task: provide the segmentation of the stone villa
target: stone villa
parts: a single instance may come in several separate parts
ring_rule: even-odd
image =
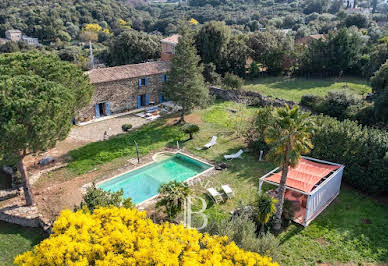
[[[18,30],[7,30],[5,33],[5,39],[0,38],[0,44],[3,44],[9,41],[15,42],[24,41],[27,45],[31,46],[35,46],[39,45],[39,42],[37,38],[30,37],[26,35],[23,34],[22,31]]]
[[[161,41],[162,45],[161,61],[150,62],[138,64],[133,64],[106,68],[94,69],[86,72],[90,79],[91,84],[95,87],[90,104],[81,110],[76,118],[76,122],[85,122],[93,119],[120,113],[153,105],[159,104],[165,100],[162,93],[162,89],[168,77],[166,73],[170,70],[171,65],[170,61],[171,57],[175,55],[175,47],[178,42],[179,35],[174,35]]]

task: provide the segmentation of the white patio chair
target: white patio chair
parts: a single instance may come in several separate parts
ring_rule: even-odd
[[[229,185],[222,185],[221,187],[222,189],[229,199],[230,199],[235,196],[234,192],[233,191],[230,187]]]
[[[224,157],[226,160],[230,160],[238,158],[241,158],[242,153],[243,155],[243,151],[241,148],[237,153],[228,155],[224,155]]]
[[[217,136],[213,136],[210,142],[204,145],[204,148],[208,149],[215,145],[216,144]]]
[[[223,202],[223,198],[221,193],[220,193],[216,190],[213,188],[208,188],[207,190],[209,194],[209,196],[213,199],[216,204],[220,203],[218,202]]]

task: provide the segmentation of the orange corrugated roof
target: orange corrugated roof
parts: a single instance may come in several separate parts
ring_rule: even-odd
[[[294,169],[290,167],[288,173],[287,177],[286,186],[290,187],[306,192],[311,192],[315,185],[323,178],[328,175],[333,171],[341,167],[336,165],[331,165],[319,163],[307,160],[308,159],[301,158],[299,162]],[[277,183],[280,183],[281,175],[281,171],[264,179],[270,181]]]

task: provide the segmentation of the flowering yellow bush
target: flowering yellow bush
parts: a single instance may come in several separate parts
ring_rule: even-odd
[[[192,18],[189,20],[190,23],[194,25],[198,25],[199,23],[196,19]]]
[[[97,32],[98,32],[102,30],[102,27],[100,25],[96,24],[87,24],[84,29],[84,31]]]
[[[161,225],[156,224],[146,217],[146,214],[135,209],[115,208],[97,208],[92,214],[81,210],[74,212],[67,210],[63,211],[55,223],[53,229],[53,234],[30,251],[16,257],[15,263],[21,265],[135,265],[224,265],[278,265],[267,257],[263,257],[256,253],[244,251],[228,241],[227,237],[213,236],[201,233],[193,229],[187,229],[180,225],[165,223]]]

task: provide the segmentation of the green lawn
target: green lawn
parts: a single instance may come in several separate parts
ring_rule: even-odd
[[[142,157],[151,151],[161,149],[166,146],[171,145],[176,145],[176,141],[179,140],[184,139],[185,136],[179,128],[175,126],[165,126],[163,121],[156,121],[156,122],[149,124],[128,133],[117,136],[107,141],[101,141],[88,144],[78,149],[68,152],[72,159],[68,166],[71,171],[77,174],[82,174],[87,172],[102,164],[113,161],[115,159],[123,157],[136,157],[136,147],[134,141],[138,144],[139,153]]]
[[[243,88],[246,90],[257,91],[265,95],[297,102],[300,102],[302,96],[308,94],[324,96],[330,91],[337,90],[349,89],[357,94],[363,94],[371,92],[371,88],[368,84],[366,80],[356,78],[328,79],[312,79],[298,78],[276,77],[269,77],[267,78],[261,78],[249,81],[248,80]]]
[[[26,251],[31,250],[33,246],[40,242],[43,239],[41,230],[36,228],[27,228],[8,223],[0,222],[0,265],[13,265],[13,261],[16,255],[20,254]]]

